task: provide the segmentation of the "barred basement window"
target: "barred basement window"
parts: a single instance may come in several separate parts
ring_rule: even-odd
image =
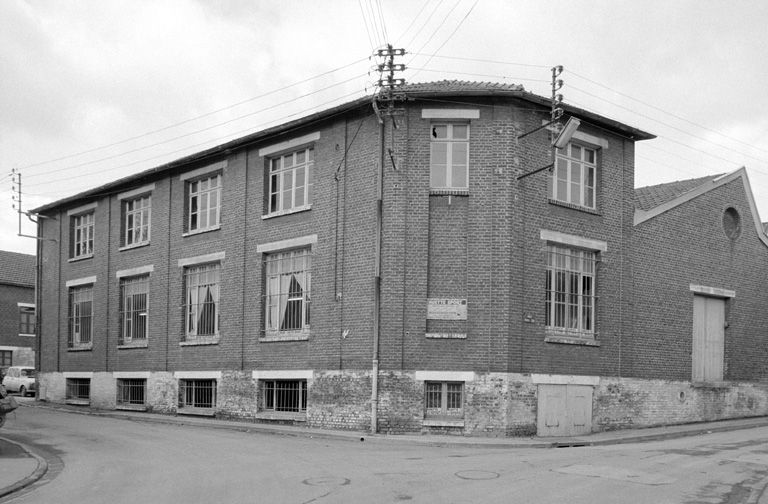
[[[66,400],[79,402],[86,401],[90,401],[90,378],[66,378]]]
[[[216,380],[212,379],[183,379],[179,381],[179,393],[178,406],[180,409],[189,408],[214,409],[216,402]]]
[[[263,393],[263,409],[272,411],[305,413],[307,404],[307,380],[265,380],[261,382],[261,386]]]
[[[266,334],[272,336],[294,332],[308,331],[310,326],[311,254],[309,248],[266,255],[266,293],[265,297],[266,317]]]
[[[117,406],[145,406],[146,384],[146,379],[117,379]]]
[[[219,334],[220,263],[212,263],[195,266],[190,266],[185,269],[185,333],[188,340],[201,336],[213,336]]]
[[[426,418],[456,418],[463,417],[463,382],[425,382],[425,404],[426,408],[425,415]]]
[[[594,325],[596,301],[596,276],[595,272],[596,252],[557,245],[547,245],[547,255],[545,321],[547,329],[568,336],[593,338],[595,329]]]
[[[149,274],[133,277],[125,277],[120,280],[120,328],[118,344],[122,345],[130,343],[135,340],[146,341],[148,329],[148,308]]]
[[[93,285],[84,285],[69,288],[69,312],[68,317],[69,321],[68,344],[68,348],[73,348],[89,346],[92,341],[93,317]]]

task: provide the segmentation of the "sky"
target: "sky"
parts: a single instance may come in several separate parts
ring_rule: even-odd
[[[729,172],[745,165],[761,218],[768,221],[768,98],[765,91],[768,3],[763,0],[593,0],[160,0],[1,0],[0,5],[0,249],[34,254],[35,238],[20,237],[13,182],[21,176],[21,208],[25,211],[219,144],[375,92],[377,50],[388,43],[407,52],[396,62],[405,63],[405,82],[425,82],[446,79],[516,83],[539,95],[550,96],[551,67],[563,65],[563,101],[657,135],[656,139],[637,143],[635,162],[636,187]],[[35,224],[22,215],[21,234],[35,235]]]

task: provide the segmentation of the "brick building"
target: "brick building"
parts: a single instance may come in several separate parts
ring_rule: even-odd
[[[13,365],[34,366],[35,362],[36,333],[35,326],[35,273],[36,261],[35,256],[6,251],[0,251],[0,367],[5,367]]]
[[[654,136],[584,110],[565,106],[565,115],[582,121],[578,129],[552,165],[551,130],[540,127],[550,119],[550,102],[515,85],[443,81],[409,86],[396,114],[379,118],[368,97],[272,128],[39,208],[43,241],[41,256],[41,398],[95,406],[300,423],[311,426],[391,432],[446,432],[481,435],[563,434],[622,426],[605,413],[621,400],[614,386],[637,361],[625,349],[636,335],[633,293],[634,143]],[[640,374],[636,383],[656,386],[652,378]]]

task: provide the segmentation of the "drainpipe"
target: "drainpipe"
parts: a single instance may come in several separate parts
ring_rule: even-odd
[[[382,234],[383,190],[383,181],[385,154],[385,123],[377,108],[374,100],[374,109],[377,115],[379,123],[379,155],[377,171],[378,178],[376,204],[375,259],[374,292],[373,337],[372,379],[371,410],[371,433],[375,434],[378,429],[378,390],[379,356],[380,316],[381,292],[381,268]]]

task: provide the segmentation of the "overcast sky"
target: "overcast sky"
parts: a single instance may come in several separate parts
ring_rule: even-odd
[[[409,83],[448,79],[518,83],[538,94],[549,97],[550,67],[562,64],[565,101],[658,135],[658,139],[639,143],[636,152],[636,187],[727,172],[746,165],[761,217],[768,221],[768,108],[765,47],[768,42],[768,1],[607,0],[596,1],[498,0],[269,0],[127,0],[73,1],[1,0],[0,5],[0,249],[34,253],[35,239],[17,237],[18,217],[12,208],[11,169],[22,172],[23,208],[27,210],[238,137],[371,93],[377,74],[368,72],[377,61],[368,57],[387,40],[410,53],[399,60],[409,66],[403,76]],[[35,234],[35,227],[24,217],[23,233]]]

